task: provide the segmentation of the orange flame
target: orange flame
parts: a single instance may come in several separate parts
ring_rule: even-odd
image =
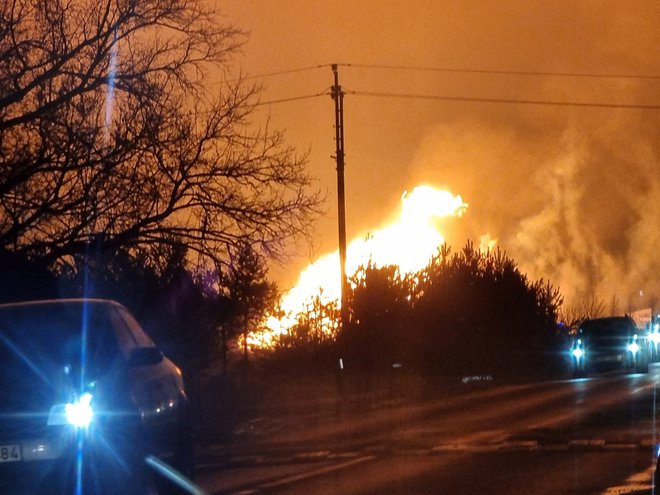
[[[376,266],[397,265],[402,273],[412,273],[420,270],[426,266],[444,240],[436,225],[438,219],[450,216],[461,216],[469,206],[459,196],[455,196],[444,190],[439,190],[427,185],[414,187],[412,193],[404,192],[401,199],[402,203],[399,218],[393,223],[363,238],[359,238],[351,242],[347,248],[346,270],[349,277],[362,265],[366,265],[369,261]],[[286,293],[281,302],[281,308],[284,315],[280,320],[271,316],[266,325],[275,334],[284,334],[295,322],[295,318],[315,296],[319,295],[322,303],[335,302],[339,305],[340,294],[339,255],[336,251],[325,255],[302,271],[295,287]],[[262,337],[262,345],[269,340]]]

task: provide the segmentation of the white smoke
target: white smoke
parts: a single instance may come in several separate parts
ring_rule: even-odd
[[[472,207],[463,221],[463,229],[448,239],[457,249],[468,238],[478,241],[486,232],[500,245],[532,279],[544,278],[560,288],[568,305],[593,297],[609,307],[616,300],[621,312],[658,304],[656,298],[660,299],[660,216],[660,164],[656,126],[646,126],[657,117],[621,111],[617,112],[572,116],[559,128],[560,118],[549,119],[543,137],[520,131],[520,121],[507,126],[497,123],[466,121],[441,126],[431,133],[421,148],[416,163],[416,179],[437,181],[461,194]]]

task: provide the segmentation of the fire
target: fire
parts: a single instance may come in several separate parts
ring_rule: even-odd
[[[436,252],[438,247],[444,243],[444,238],[437,228],[437,219],[450,216],[461,216],[469,206],[459,196],[455,196],[444,190],[439,190],[427,185],[414,187],[413,192],[404,192],[401,198],[401,210],[398,219],[391,224],[366,236],[352,241],[347,247],[346,271],[349,278],[359,267],[371,261],[375,266],[397,265],[402,273],[413,273],[425,267]],[[294,323],[296,315],[301,312],[313,297],[319,295],[322,303],[334,301],[339,304],[340,295],[339,266],[339,255],[337,251],[323,256],[304,270],[300,275],[296,286],[286,293],[281,302],[281,308],[285,316],[281,319],[271,318],[266,325],[276,334],[284,333]]]

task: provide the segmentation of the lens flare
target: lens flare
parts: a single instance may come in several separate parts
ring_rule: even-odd
[[[110,53],[107,83],[106,103],[105,114],[105,129],[107,134],[110,134],[112,124],[113,108],[115,89],[115,83],[117,63],[118,48],[117,34],[115,30],[113,42]]]
[[[68,423],[78,428],[85,428],[89,426],[94,416],[93,410],[91,405],[92,395],[89,393],[84,393],[77,401],[65,405],[65,415]]]
[[[466,210],[468,206],[460,196],[456,196],[445,190],[436,189],[427,185],[416,186],[411,192],[404,192],[401,198],[401,208],[399,216],[393,223],[366,236],[354,240],[347,246],[346,272],[349,277],[361,266],[370,262],[376,266],[397,265],[401,273],[413,273],[425,267],[445,240],[438,228],[438,220],[447,217],[460,217]],[[296,316],[310,305],[312,298],[319,296],[321,304],[333,302],[339,305],[340,294],[339,271],[339,255],[337,251],[325,255],[302,271],[296,285],[282,298],[281,307],[284,317],[278,318],[271,317],[266,324],[273,334],[284,334],[294,324]],[[261,342],[265,341],[262,335]]]

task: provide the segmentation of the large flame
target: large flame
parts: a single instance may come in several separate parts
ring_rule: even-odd
[[[444,238],[437,228],[437,219],[445,217],[462,215],[468,206],[460,196],[454,196],[449,192],[424,185],[415,187],[411,193],[404,192],[401,199],[401,211],[398,219],[388,226],[353,241],[347,247],[346,270],[349,277],[362,265],[366,265],[369,261],[376,266],[397,265],[402,273],[410,273],[418,271],[426,266],[439,247],[444,243]],[[275,333],[283,333],[294,324],[296,315],[303,311],[313,297],[320,296],[322,304],[334,301],[338,304],[340,299],[339,254],[335,251],[320,258],[301,272],[296,286],[286,293],[280,303],[284,315],[281,319],[271,318],[266,325]]]

